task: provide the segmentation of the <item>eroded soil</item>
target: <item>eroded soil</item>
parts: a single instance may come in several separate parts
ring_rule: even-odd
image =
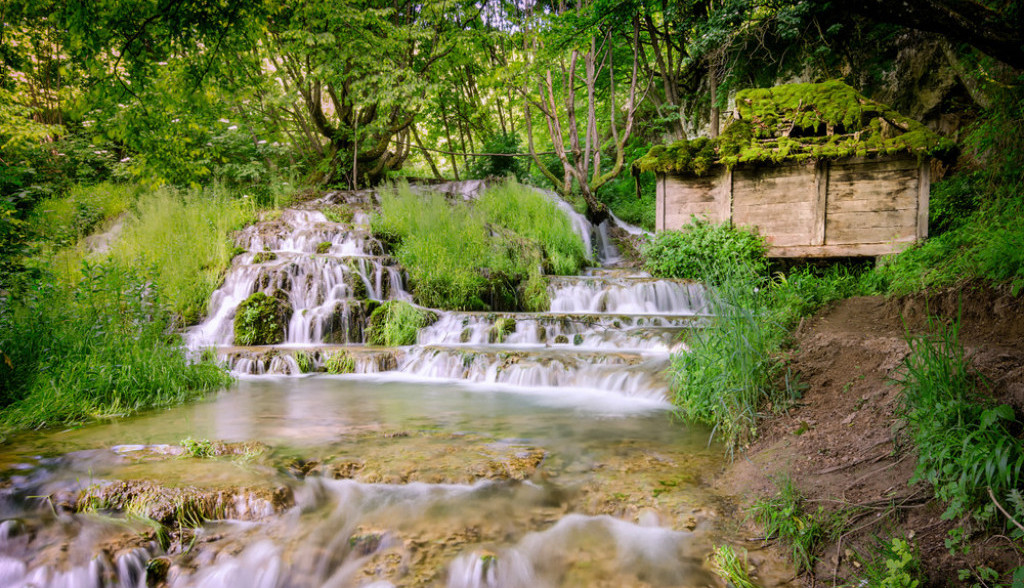
[[[857,576],[857,553],[865,553],[876,537],[909,536],[916,542],[931,585],[956,584],[959,570],[986,566],[1004,572],[1024,563],[1024,558],[1005,537],[976,535],[969,555],[951,555],[945,546],[946,534],[956,523],[940,519],[945,507],[931,499],[933,489],[924,483],[910,484],[918,457],[899,418],[899,369],[908,352],[907,335],[925,331],[929,315],[947,323],[960,316],[960,338],[976,371],[984,376],[996,401],[1012,405],[1019,416],[1024,413],[1024,304],[1021,299],[980,287],[967,288],[890,300],[879,297],[859,297],[836,303],[800,326],[796,333],[790,366],[808,388],[797,405],[764,423],[758,441],[737,459],[716,482],[721,489],[739,494],[744,505],[775,493],[779,476],[788,475],[815,511],[820,505],[827,513],[850,507],[856,512],[843,526],[842,536],[825,550],[812,575],[801,578],[807,585]]]

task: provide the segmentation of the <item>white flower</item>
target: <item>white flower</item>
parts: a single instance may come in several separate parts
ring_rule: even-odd
[[[218,119],[218,122],[225,123],[223,124],[228,124],[230,121],[228,119],[220,118],[222,119]]]
[[[232,131],[237,130],[237,125],[233,125],[227,128],[229,129],[227,130]]]

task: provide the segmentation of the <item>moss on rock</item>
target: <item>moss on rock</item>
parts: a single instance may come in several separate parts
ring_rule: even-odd
[[[289,304],[283,300],[283,295],[270,296],[262,292],[256,292],[240,303],[237,309],[234,321],[234,336],[235,344],[242,345],[266,345],[284,342],[285,332],[285,327],[291,316],[292,310]]]

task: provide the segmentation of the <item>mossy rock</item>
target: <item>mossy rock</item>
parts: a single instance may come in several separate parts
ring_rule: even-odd
[[[252,260],[252,264],[260,264],[265,263],[276,260],[278,258],[277,254],[271,251],[263,251],[255,254]]]
[[[371,314],[368,322],[367,339],[370,344],[386,346],[401,346],[415,344],[419,329],[433,324],[438,318],[437,314],[431,311],[419,308],[403,301],[392,300],[380,304]]]
[[[330,250],[333,244],[329,241],[325,241],[318,244],[316,248],[316,254],[327,254]]]
[[[494,323],[488,332],[488,343],[501,343],[512,333],[516,330],[516,322],[515,318],[509,317],[500,317],[495,319]]]
[[[321,211],[327,219],[331,222],[347,224],[351,224],[354,217],[354,210],[345,205],[336,204],[327,206],[321,209]]]
[[[283,300],[283,296],[270,296],[262,292],[256,292],[240,303],[236,311],[234,322],[234,340],[236,345],[268,345],[282,343],[285,337],[285,327],[291,317],[292,310],[289,304]]]

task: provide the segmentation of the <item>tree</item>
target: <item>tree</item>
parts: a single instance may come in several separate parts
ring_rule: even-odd
[[[325,145],[321,179],[327,181],[346,179],[352,186],[377,183],[389,171],[400,169],[410,152],[412,125],[434,88],[432,77],[436,69],[457,51],[464,21],[473,21],[480,12],[475,6],[433,1],[392,3],[378,0],[319,1],[284,3],[277,11],[266,37],[268,56],[284,86],[300,94],[306,118]]]
[[[590,5],[562,12],[552,17],[540,16],[533,24],[532,32],[523,33],[523,54],[526,60],[519,90],[522,96],[529,150],[534,161],[559,193],[566,197],[578,189],[587,205],[587,217],[597,224],[608,217],[608,209],[595,196],[596,190],[622,172],[626,144],[633,130],[636,111],[642,99],[641,92],[650,84],[640,81],[638,40],[640,28],[638,15],[619,12],[605,21],[595,17],[603,13]],[[545,124],[548,138],[562,167],[560,175],[549,169],[539,157],[534,140],[533,116],[536,111]],[[624,24],[631,32],[631,43],[623,43],[615,29]],[[615,66],[624,55],[629,55],[631,63],[625,72]],[[609,152],[615,157],[610,169],[602,166],[602,155]]]

